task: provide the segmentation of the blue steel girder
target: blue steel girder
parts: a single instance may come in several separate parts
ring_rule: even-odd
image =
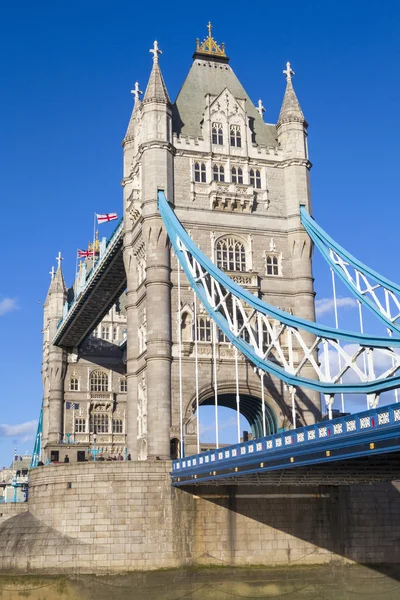
[[[77,347],[94,329],[101,321],[126,288],[126,276],[123,259],[123,223],[121,223],[110,240],[105,253],[88,275],[85,286],[82,292],[70,306],[66,317],[61,321],[53,341],[55,345],[65,347]]]
[[[328,235],[307,212],[303,205],[300,210],[301,221],[308,234],[331,268],[335,272],[361,304],[365,306],[391,331],[398,335],[400,334],[400,323],[396,322],[400,319],[400,287],[358,260]]]
[[[160,191],[158,195],[159,210],[178,259],[192,287],[209,315],[230,342],[259,369],[281,379],[285,384],[295,387],[305,387],[330,395],[338,393],[364,393],[373,396],[400,386],[400,355],[394,350],[400,347],[400,339],[368,335],[327,327],[295,316],[266,303],[238,285],[205,256],[186,232],[166,200],[164,193]],[[384,372],[376,374],[373,357],[374,353],[391,363]],[[342,360],[334,373],[330,373],[329,352],[333,350],[341,354]],[[316,357],[318,347],[323,348],[325,357],[323,370]],[[315,378],[305,377],[301,371],[304,366],[312,367]],[[300,358],[295,363],[292,350],[295,346]],[[363,370],[360,364],[362,356],[366,359],[367,370]],[[349,382],[345,377],[347,373],[353,375]],[[340,343],[348,344],[348,352]]]
[[[239,483],[245,481],[254,483],[261,477],[263,483],[276,484],[278,473],[282,483],[288,483],[283,476],[285,471],[300,469],[298,473],[293,472],[289,476],[291,482],[315,484],[310,469],[325,464],[319,476],[323,473],[326,481],[332,481],[328,473],[338,467],[334,463],[340,464],[337,481],[340,482],[340,471],[346,472],[351,481],[388,480],[398,477],[400,473],[400,409],[398,403],[380,408],[280,433],[251,441],[224,447],[173,461],[171,476],[173,486],[182,486],[205,483]],[[304,480],[304,473],[310,473],[310,481]]]

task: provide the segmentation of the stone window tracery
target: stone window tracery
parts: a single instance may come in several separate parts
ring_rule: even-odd
[[[91,413],[89,421],[90,431],[92,433],[109,433],[109,419],[107,414],[103,413]]]
[[[223,145],[223,131],[222,124],[216,122],[212,124],[212,143],[218,145]]]
[[[211,323],[209,317],[199,316],[197,322],[197,329],[198,341],[203,342],[211,342]]]
[[[123,433],[123,420],[121,419],[113,419],[112,422],[112,432],[115,433]]]
[[[279,261],[277,256],[275,255],[267,254],[266,257],[266,273],[267,275],[278,276],[279,274]]]
[[[225,174],[223,165],[219,165],[215,164],[213,166],[213,180],[215,181],[224,182],[225,180]]]
[[[99,370],[91,371],[90,378],[90,392],[104,392],[108,391],[108,374],[104,372]]]
[[[127,381],[125,377],[121,377],[119,381],[119,391],[122,393],[126,393],[127,391]]]
[[[101,336],[103,340],[109,340],[110,338],[110,327],[105,325],[103,325],[101,329]]]
[[[200,163],[196,162],[194,166],[194,176],[195,182],[200,182],[205,183],[206,181],[206,166],[204,163]]]
[[[249,174],[249,181],[252,186],[258,189],[261,189],[261,174],[260,170],[258,170],[250,169]]]
[[[75,418],[75,423],[74,432],[77,433],[85,433],[86,431],[86,419],[82,418]]]
[[[216,246],[216,259],[217,267],[226,271],[246,271],[246,251],[243,243],[236,239],[231,237],[223,238],[217,241]]]
[[[69,390],[72,391],[79,391],[79,380],[77,377],[73,376],[70,378],[69,385]]]
[[[244,184],[243,183],[243,172],[242,168],[238,167],[232,167],[231,172],[231,179],[232,183]]]
[[[234,147],[241,147],[241,130],[239,125],[231,125],[230,128],[230,145]]]

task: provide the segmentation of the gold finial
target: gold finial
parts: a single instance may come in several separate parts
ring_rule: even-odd
[[[226,56],[225,51],[225,44],[218,45],[212,36],[212,25],[209,20],[207,27],[208,31],[208,36],[202,43],[198,38],[196,41],[196,50],[201,53],[206,54],[225,57]]]
[[[81,262],[79,264],[79,276],[82,272],[83,266],[83,262],[85,261],[81,260]]]

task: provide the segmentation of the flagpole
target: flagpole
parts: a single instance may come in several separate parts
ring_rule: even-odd
[[[95,260],[95,246],[96,228],[96,213],[94,213],[94,226],[93,243],[92,249],[93,253],[93,266],[94,268]]]
[[[78,250],[79,250],[77,247],[76,254],[76,265],[75,276],[75,280],[76,280],[78,272]],[[75,291],[76,293],[76,290]]]

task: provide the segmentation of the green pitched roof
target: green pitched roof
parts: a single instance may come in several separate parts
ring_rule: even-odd
[[[276,126],[265,124],[262,118],[230,66],[224,61],[219,61],[212,58],[204,59],[196,57],[173,106],[173,131],[179,135],[202,137],[201,125],[206,105],[206,93],[217,96],[226,88],[238,99],[246,99],[246,108],[250,123],[250,127],[254,133],[254,139],[257,144],[272,147],[277,146],[276,131]]]

